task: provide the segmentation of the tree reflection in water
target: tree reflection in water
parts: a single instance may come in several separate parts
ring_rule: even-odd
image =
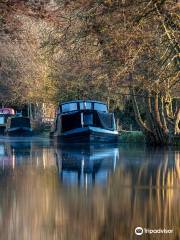
[[[143,235],[140,239],[180,239],[180,210],[179,206],[180,196],[180,151],[174,148],[164,149],[148,149],[130,146],[110,147],[72,148],[55,148],[45,143],[33,142],[13,142],[9,141],[0,143],[0,239],[5,240],[16,240],[63,239],[61,240],[82,239],[92,240],[109,239],[121,240],[137,239],[134,233],[134,227],[140,226],[152,229],[161,228],[174,229],[174,234],[166,235],[162,234],[154,235]]]

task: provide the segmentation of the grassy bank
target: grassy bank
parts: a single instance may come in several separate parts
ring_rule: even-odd
[[[120,131],[120,136],[119,140],[120,139],[119,141],[122,143],[145,143],[145,139],[143,133],[140,131]]]
[[[145,143],[145,138],[142,132],[140,131],[120,131],[120,142],[123,143]],[[180,146],[180,136],[176,136],[173,141],[173,145],[178,146]]]

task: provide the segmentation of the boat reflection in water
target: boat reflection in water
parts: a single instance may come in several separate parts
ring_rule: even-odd
[[[82,146],[84,145],[80,145],[73,148],[67,146],[62,148],[58,148],[56,152],[56,157],[58,172],[62,182],[65,184],[75,185],[76,184],[83,186],[92,185],[96,183],[103,184],[107,182],[107,179],[111,172],[113,172],[119,159],[119,152],[118,148],[114,147],[110,147],[106,146],[98,147],[94,145]]]
[[[7,142],[5,143],[0,143],[0,169],[6,171],[10,171],[14,169],[14,168],[24,164],[25,163],[29,163],[31,162],[26,159],[30,160],[31,152],[32,151],[31,147],[31,142],[15,142],[9,143],[11,142]]]
[[[14,163],[14,158],[12,154],[11,153],[11,149],[9,145],[6,145],[1,143],[0,146],[0,168],[1,170],[7,167],[13,167]]]
[[[24,171],[28,171],[26,170],[31,167],[35,169],[38,168],[43,169],[50,166],[54,166],[55,168],[54,153],[54,149],[48,147],[50,145],[43,141],[41,142],[37,142],[33,140],[31,142],[30,140],[26,141],[25,142],[23,138],[21,139],[14,139],[9,141],[5,140],[4,142],[0,140],[0,169],[1,173],[3,169],[5,171],[10,171],[16,168],[18,172],[19,167],[20,168],[24,168]]]

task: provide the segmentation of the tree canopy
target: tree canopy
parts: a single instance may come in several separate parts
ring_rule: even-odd
[[[179,3],[175,0],[135,0],[83,0],[70,1],[66,0],[28,1],[8,0],[1,1],[0,22],[0,89],[1,102],[49,102],[56,103],[60,101],[82,98],[94,98],[106,101],[112,106],[116,107],[122,104],[124,98],[131,95],[137,121],[145,133],[152,135],[153,129],[158,127],[154,137],[160,143],[169,130],[169,124],[173,126],[174,131],[179,133],[179,100],[173,101],[180,97],[179,56]],[[147,115],[144,119],[141,115],[142,110],[139,106],[139,102],[144,104],[143,114]]]

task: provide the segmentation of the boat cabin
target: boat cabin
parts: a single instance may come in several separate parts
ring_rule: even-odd
[[[14,109],[10,108],[0,108],[0,134],[4,134],[8,118],[15,115],[15,113]]]
[[[9,117],[6,125],[6,129],[5,131],[8,135],[19,136],[27,135],[31,135],[32,132],[30,118],[21,116],[14,116],[10,118]]]

